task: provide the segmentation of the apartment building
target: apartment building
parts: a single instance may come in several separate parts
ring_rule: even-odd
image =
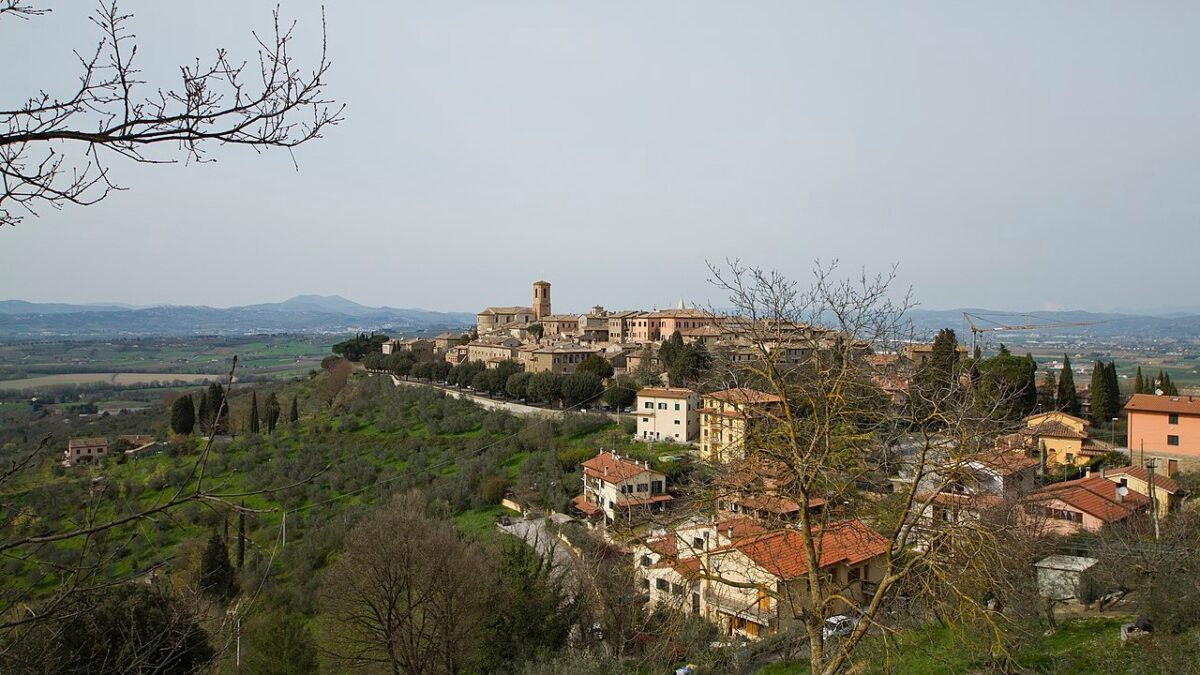
[[[543,327],[543,336],[548,337],[575,335],[579,327],[579,316],[572,314],[560,314],[558,315],[548,315],[543,317],[540,322]]]
[[[575,508],[594,522],[610,526],[618,522],[625,523],[635,521],[642,517],[663,511],[674,498],[667,492],[666,474],[650,468],[648,463],[644,463],[610,452],[602,452],[596,456],[583,462],[583,492],[573,499]]]
[[[767,423],[770,414],[779,407],[782,401],[779,396],[747,388],[734,388],[703,395],[700,413],[700,456],[702,460],[721,463],[745,457],[745,442],[752,425]]]
[[[700,428],[700,396],[694,391],[684,388],[656,387],[646,387],[638,391],[635,410],[637,417],[637,439],[653,441],[690,442],[698,440]]]
[[[559,374],[568,374],[574,372],[577,366],[592,355],[604,355],[600,348],[570,343],[561,343],[542,346],[529,352],[523,353],[523,357],[527,359],[525,367],[528,372],[553,372]]]
[[[609,342],[609,312],[601,306],[594,306],[590,313],[579,315],[575,334],[581,339],[596,342]]]
[[[645,314],[645,312],[635,311],[621,311],[619,312],[613,312],[608,315],[608,341],[616,343],[624,343],[630,341],[634,321]]]
[[[1124,407],[1128,417],[1128,447],[1140,458],[1161,458],[1160,466],[1165,466],[1171,459],[1191,470],[1200,469],[1200,398],[1189,396],[1177,396],[1146,394],[1134,394]]]
[[[506,359],[516,359],[518,349],[521,345],[520,340],[510,337],[482,337],[467,344],[467,361],[471,362],[478,361],[493,364]]]

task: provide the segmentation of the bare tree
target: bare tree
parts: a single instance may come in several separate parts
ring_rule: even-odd
[[[447,523],[426,516],[424,502],[418,495],[400,495],[387,508],[356,526],[346,538],[344,551],[322,584],[321,599],[327,637],[326,652],[344,667],[416,674],[449,674],[467,671],[475,662],[486,615],[491,566],[478,545],[466,541]]]
[[[37,215],[41,206],[92,205],[122,187],[110,172],[110,161],[115,158],[151,164],[207,160],[211,145],[246,145],[258,150],[270,147],[291,148],[320,137],[325,129],[341,121],[344,107],[324,97],[329,66],[323,29],[321,55],[311,69],[303,70],[290,53],[295,24],[282,23],[277,9],[270,34],[253,34],[258,44],[257,63],[251,66],[218,48],[210,61],[180,66],[180,79],[175,87],[153,86],[141,79],[137,45],[129,26],[132,16],[119,10],[116,0],[102,2],[90,18],[100,35],[94,50],[77,54],[79,80],[62,95],[43,89],[12,109],[0,109],[0,226],[19,223],[25,215]],[[34,19],[49,11],[20,0],[0,1],[0,19]],[[158,148],[173,148],[173,152],[153,152]],[[11,40],[15,31],[10,28],[5,35]]]
[[[896,628],[896,599],[920,603],[956,626],[984,627],[999,654],[1003,654],[1004,620],[987,605],[1001,580],[992,578],[1003,554],[1000,535],[1010,525],[984,521],[976,514],[931,524],[926,517],[937,498],[953,488],[969,458],[991,445],[1002,418],[998,401],[978,401],[968,377],[949,372],[939,386],[914,389],[909,395],[920,399],[897,407],[874,384],[867,356],[877,349],[895,349],[914,336],[904,315],[911,304],[906,294],[893,299],[894,273],[843,280],[835,276],[836,266],[817,266],[812,285],[805,291],[783,275],[732,261],[722,268],[711,266],[713,283],[729,295],[726,327],[737,335],[736,346],[716,350],[718,367],[709,388],[761,391],[733,404],[747,425],[735,448],[721,457],[706,485],[698,486],[691,499],[711,505],[721,500],[755,498],[758,503],[785,501],[795,506],[784,519],[761,514],[760,525],[768,531],[788,532],[790,556],[799,555],[809,573],[775,585],[731,577],[726,571],[705,567],[698,574],[704,580],[760,592],[775,605],[807,647],[813,673],[840,673],[855,663],[855,652],[870,630],[887,634]],[[824,572],[823,551],[828,535],[859,531],[845,524],[857,518],[875,532],[862,534],[863,546],[887,542],[870,578],[848,581]],[[826,617],[856,607],[859,624],[844,638],[832,642],[823,635]],[[862,486],[900,466],[905,486],[886,498],[865,492]]]

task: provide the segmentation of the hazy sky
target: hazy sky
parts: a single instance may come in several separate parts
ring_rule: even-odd
[[[155,167],[114,164],[116,179],[131,188],[94,207],[50,211],[0,232],[0,299],[229,305],[278,300],[300,293],[340,294],[363,303],[475,311],[483,305],[527,303],[532,279],[552,280],[556,309],[662,307],[679,299],[718,301],[706,280],[705,261],[734,256],[804,278],[817,257],[878,271],[898,262],[901,280],[926,307],[1200,309],[1192,278],[1200,247],[1200,2],[799,3],[795,2],[328,2],[331,95],[347,103],[346,122],[297,152],[298,173],[286,153],[219,147],[214,165]],[[268,29],[273,1],[169,2],[123,1],[133,14],[143,75],[154,84],[173,84],[178,65],[222,45],[244,58],[253,57],[250,29]],[[0,109],[38,88],[64,93],[75,81],[71,49],[85,50],[96,36],[80,0],[57,2],[52,16],[0,24]],[[297,53],[310,61],[319,36],[318,3],[283,0],[284,15],[299,20]]]

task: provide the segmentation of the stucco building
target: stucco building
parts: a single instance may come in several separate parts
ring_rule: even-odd
[[[1161,458],[1160,466],[1165,467],[1172,459],[1185,470],[1200,469],[1200,399],[1192,396],[1177,396],[1145,394],[1135,394],[1124,407],[1128,415],[1128,445],[1131,452],[1140,459]]]
[[[700,396],[695,392],[687,388],[647,387],[638,391],[635,410],[637,418],[637,438],[641,440],[656,441],[691,442],[699,437],[700,423],[699,418]]]
[[[667,491],[666,474],[650,468],[648,463],[644,463],[609,452],[603,452],[583,463],[583,492],[574,499],[574,507],[594,522],[612,525],[618,522],[631,522],[650,514],[663,511],[673,498]]]
[[[779,396],[744,387],[703,394],[700,412],[700,458],[706,461],[723,462],[743,458],[746,450],[745,442],[752,425],[767,423],[769,416],[781,403]]]

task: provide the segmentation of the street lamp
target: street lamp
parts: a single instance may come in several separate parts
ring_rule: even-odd
[[[1119,417],[1112,417],[1112,423],[1110,426],[1110,450],[1115,450],[1115,426],[1119,421]]]

